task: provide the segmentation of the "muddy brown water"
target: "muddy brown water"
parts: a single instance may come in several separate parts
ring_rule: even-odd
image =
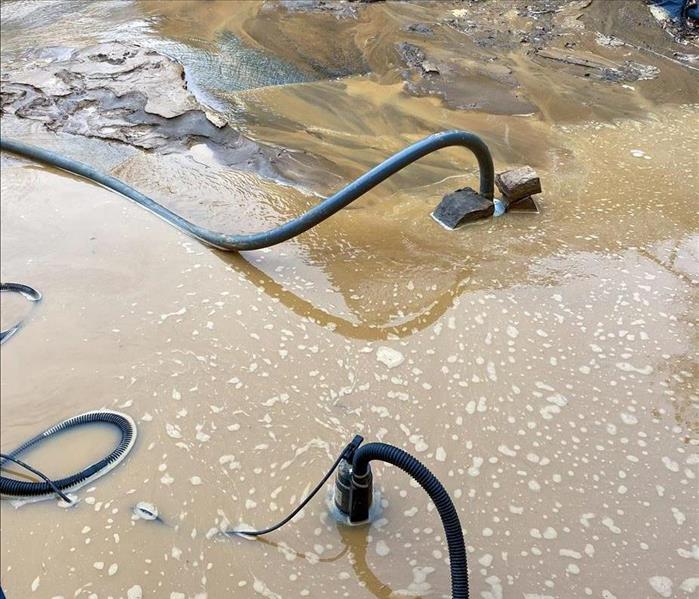
[[[382,502],[381,518],[369,527],[346,529],[329,518],[324,496],[312,502],[295,522],[258,542],[219,534],[231,525],[263,526],[279,519],[298,502],[354,433],[402,446],[428,465],[450,490],[461,519],[469,552],[471,596],[488,599],[507,597],[693,597],[699,584],[699,406],[696,323],[699,252],[698,198],[699,92],[694,72],[660,57],[660,79],[622,83],[591,82],[567,66],[549,65],[516,48],[487,48],[439,19],[470,19],[484,29],[534,31],[538,24],[516,12],[484,4],[394,4],[356,8],[356,15],[278,9],[273,3],[66,3],[3,2],[3,60],[32,44],[78,47],[130,33],[142,43],[181,51],[179,56],[207,99],[252,138],[326,157],[346,181],[411,141],[445,127],[474,130],[491,145],[498,170],[525,163],[537,168],[544,184],[539,215],[515,214],[447,233],[427,216],[443,194],[477,180],[474,159],[459,149],[444,150],[399,175],[319,227],[287,244],[240,256],[212,252],[122,198],[79,179],[2,155],[2,280],[30,283],[45,295],[26,327],[1,349],[2,447],[4,451],[63,418],[103,407],[127,412],[138,422],[138,443],[124,464],[78,493],[80,504],[64,510],[53,500],[16,507],[2,501],[1,583],[8,597],[449,597],[448,563],[442,528],[426,496],[395,468],[375,466]],[[39,123],[3,117],[3,134],[66,151],[114,173],[191,218],[223,230],[256,230],[284,220],[316,202],[319,189],[277,183],[260,175],[222,167],[203,147],[165,155],[45,131]],[[407,94],[392,49],[408,24],[432,18],[435,34],[418,41],[430,54],[471,65],[473,52],[491,52],[508,64],[533,112],[520,115],[494,93],[479,110],[454,109],[444,97]],[[103,428],[55,439],[26,457],[54,477],[74,471],[107,451],[116,437]],[[218,47],[225,35],[235,36],[244,68],[253,49],[286,69],[290,84],[271,88],[268,75],[243,69],[225,85],[207,73]],[[565,38],[592,49],[596,32],[633,35],[613,25],[637,3],[624,3],[610,16],[597,4],[557,14]],[[141,500],[157,505],[163,523],[133,519],[131,508]],[[21,302],[3,296],[3,326],[25,310]],[[642,35],[669,54],[673,42],[646,25]],[[280,44],[302,26],[312,33],[307,44]],[[460,43],[461,56],[447,56],[443,40]],[[328,39],[342,35],[341,51],[330,52]],[[388,352],[401,363],[391,369],[380,359]],[[347,76],[331,81],[332,68]]]

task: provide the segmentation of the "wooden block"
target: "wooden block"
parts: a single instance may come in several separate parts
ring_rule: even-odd
[[[542,192],[540,180],[536,172],[530,166],[526,166],[496,174],[495,183],[502,194],[509,204],[512,204],[523,198]]]

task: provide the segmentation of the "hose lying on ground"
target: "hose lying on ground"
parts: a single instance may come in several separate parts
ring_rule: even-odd
[[[286,241],[308,230],[334,214],[395,173],[420,158],[439,149],[451,146],[462,146],[472,151],[477,159],[480,171],[480,195],[492,201],[494,194],[494,164],[488,148],[481,138],[470,132],[454,130],[434,134],[415,143],[400,151],[358,178],[338,192],[324,200],[303,214],[269,231],[245,235],[223,234],[194,224],[123,182],[88,165],[53,152],[14,140],[0,137],[0,149],[48,164],[91,180],[117,192],[143,206],[172,225],[209,246],[226,251],[239,251],[260,249]]]
[[[48,480],[46,476],[29,466],[31,471],[43,478],[45,482],[31,482],[0,476],[0,496],[15,498],[40,498],[56,493],[70,503],[64,493],[77,489],[102,476],[118,465],[126,456],[133,447],[137,435],[135,423],[128,415],[108,410],[101,410],[86,413],[64,420],[22,444],[11,452],[0,455],[0,468],[8,460],[27,467],[17,456],[54,435],[75,427],[98,422],[110,424],[117,427],[121,433],[121,438],[117,446],[110,454],[79,472],[59,480]]]

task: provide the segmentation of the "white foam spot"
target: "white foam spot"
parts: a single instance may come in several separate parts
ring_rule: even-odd
[[[610,531],[618,535],[621,531],[621,529],[615,525],[614,520],[611,518],[607,517],[602,520],[602,524],[607,527]]]
[[[672,597],[672,590],[673,584],[672,580],[667,577],[663,576],[653,576],[648,579],[650,586],[661,596],[667,598]]]
[[[680,588],[687,593],[694,593],[699,587],[699,578],[695,577],[685,579],[681,584]]]
[[[493,556],[490,554],[484,554],[478,561],[479,563],[486,568],[490,566],[493,560]]]
[[[403,363],[405,359],[402,353],[395,349],[384,346],[380,346],[376,352],[376,359],[385,365],[389,368],[394,368],[399,366]]]
[[[382,557],[387,556],[390,552],[390,550],[387,544],[383,540],[379,540],[376,545],[375,550],[377,554],[378,555]]]
[[[169,424],[171,423],[166,423],[166,432],[169,437],[176,439],[182,438],[182,435],[180,429],[177,425]]]
[[[663,464],[665,465],[667,469],[673,472],[678,472],[679,470],[679,465],[677,462],[666,456],[665,455],[662,459]]]
[[[142,587],[139,585],[134,585],[127,590],[127,599],[143,599],[143,594]]]
[[[685,514],[675,507],[672,507],[671,510],[677,524],[680,525],[684,524],[686,518]]]

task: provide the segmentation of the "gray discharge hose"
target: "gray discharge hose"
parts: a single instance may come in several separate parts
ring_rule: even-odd
[[[477,159],[480,171],[480,194],[487,199],[494,199],[494,165],[489,149],[480,137],[470,132],[453,130],[434,134],[415,143],[395,154],[303,214],[269,231],[245,235],[219,233],[194,224],[123,182],[88,165],[53,152],[12,139],[0,138],[0,149],[14,153],[61,169],[89,179],[121,194],[141,205],[174,226],[205,244],[223,251],[241,251],[262,249],[288,240],[308,230],[331,216],[404,167],[432,152],[450,146],[462,146],[472,151]]]

